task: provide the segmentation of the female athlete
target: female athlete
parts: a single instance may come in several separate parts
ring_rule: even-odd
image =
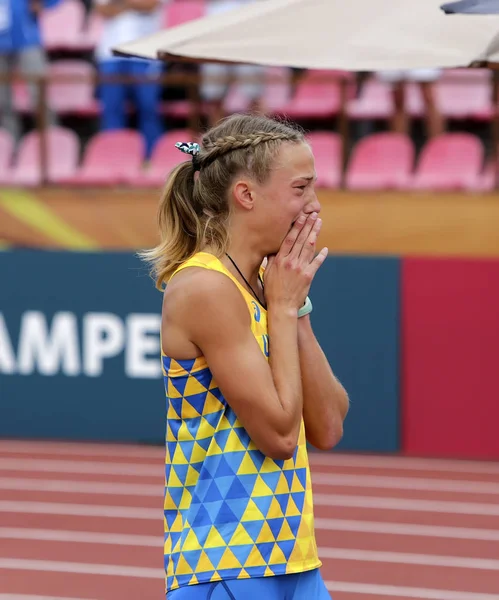
[[[171,171],[159,209],[160,245],[142,255],[152,264],[158,288],[165,288],[162,317],[162,361],[167,401],[165,496],[164,501],[164,558],[167,600],[248,600],[256,598],[282,600],[323,600],[329,597],[319,571],[320,563],[315,539],[312,494],[306,441],[321,450],[329,450],[340,440],[349,401],[345,391],[332,372],[311,328],[309,289],[315,274],[327,256],[327,248],[315,254],[316,240],[321,227],[320,206],[314,190],[315,176],[313,153],[299,129],[263,116],[233,115],[203,135],[202,144],[180,143],[176,146],[193,157]]]

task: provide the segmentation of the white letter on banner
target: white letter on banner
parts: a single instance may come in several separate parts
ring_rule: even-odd
[[[118,316],[110,313],[90,313],[84,316],[83,322],[84,354],[84,371],[86,375],[94,377],[100,376],[103,371],[103,359],[116,356],[123,350],[125,339],[125,333],[122,321]]]
[[[2,313],[0,313],[0,373],[13,374],[16,372],[16,362],[14,352],[4,318]]]
[[[127,320],[127,346],[125,356],[125,372],[128,377],[133,378],[157,378],[161,377],[161,367],[159,335],[161,324],[161,315],[157,314],[131,314]]]
[[[49,334],[45,315],[38,311],[28,311],[23,315],[20,332],[18,354],[18,363],[19,373],[26,375],[32,373],[36,367],[41,375],[56,375],[60,370],[64,374],[70,376],[78,375],[80,371],[80,360],[78,346],[78,334],[76,317],[73,313],[65,312],[56,313],[53,318],[51,330]]]

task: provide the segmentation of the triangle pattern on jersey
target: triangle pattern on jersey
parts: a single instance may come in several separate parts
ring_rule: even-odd
[[[282,528],[284,521],[284,517],[282,518],[267,519],[267,523],[272,533],[272,539],[276,540]]]
[[[230,547],[227,547],[220,561],[219,566],[224,569],[240,569],[242,565],[235,555]]]
[[[259,472],[266,459],[266,457],[258,450],[250,450],[249,453],[253,462],[256,467]]]
[[[251,474],[249,475],[239,475],[238,478],[241,484],[245,489],[247,492],[248,496],[251,495],[255,487],[258,476],[258,475]]]
[[[201,555],[202,551],[200,550],[192,550],[188,551],[184,550],[181,555],[185,560],[188,564],[192,571],[195,571]]]
[[[234,479],[226,495],[226,499],[237,499],[248,498],[248,494],[245,488],[238,479],[234,477]]]
[[[178,437],[179,430],[182,424],[182,420],[169,420],[168,422],[168,426],[171,430],[171,434],[174,440],[178,440],[179,435]]]
[[[223,414],[223,410],[221,410],[216,412],[204,415],[203,418],[210,424],[214,431],[216,430],[222,414]]]
[[[252,546],[254,542],[250,536],[242,523],[238,523],[236,528],[230,540],[229,544],[231,547],[236,546],[245,546],[249,545]],[[241,562],[244,564],[245,560]]]
[[[210,548],[206,548],[205,551],[210,561],[214,566],[218,567],[221,559],[224,554],[226,549],[226,545],[222,545],[224,546]]]
[[[197,573],[201,573],[210,572],[214,571],[214,566],[210,559],[204,550],[203,552],[202,550],[199,561],[195,569]]]
[[[209,477],[214,478],[216,472],[219,464],[223,454],[218,454],[216,455],[211,455],[206,458],[203,471],[201,473],[200,478],[204,479]]]
[[[237,527],[237,521],[236,517],[226,502],[223,502],[221,507],[216,517],[216,522],[223,523],[223,530],[224,536],[228,541]]]
[[[273,473],[265,473],[261,474],[261,477],[272,491],[274,493],[278,484],[281,474],[280,472],[275,472]]]
[[[189,379],[188,375],[169,377],[168,381],[171,385],[176,391],[179,395],[179,397],[183,397],[187,383]],[[168,397],[177,397],[176,395],[170,396],[170,392]],[[171,390],[170,385],[168,390]]]
[[[292,533],[294,538],[296,538],[301,521],[301,516],[294,516],[288,517],[287,515],[286,520]]]
[[[212,526],[204,546],[205,550],[223,547],[224,549],[227,545],[223,538],[218,531],[215,526]],[[212,561],[215,566],[218,565],[218,560],[215,564],[209,553],[208,555]]]
[[[267,543],[259,543],[258,547],[265,562],[268,565],[273,550],[277,543],[273,542],[269,542]]]
[[[229,476],[219,477],[215,478],[214,480],[223,498],[226,498],[229,490],[231,487],[235,478],[234,474]]]
[[[213,523],[213,517],[207,509],[206,505],[201,504],[193,521],[191,526],[196,527]]]
[[[230,429],[225,429],[223,430],[218,430],[215,434],[215,438],[218,444],[222,450],[225,450],[227,442],[227,441],[232,430]]]
[[[248,544],[244,545],[239,545],[231,546],[231,549],[235,556],[241,565],[245,564],[252,550],[253,550],[254,544]]]
[[[273,496],[267,496],[263,497],[255,497],[253,498],[254,502],[263,515],[267,515],[269,511],[271,504],[273,500]]]
[[[205,390],[209,390],[213,378],[211,371],[207,368],[201,370],[191,374],[191,378],[195,379]]]
[[[292,494],[292,497],[295,504],[300,514],[302,514],[305,497],[305,492],[297,492]]]
[[[172,464],[172,468],[181,484],[185,486],[185,483],[189,466],[188,464],[174,464],[176,463]]]
[[[240,438],[237,434],[235,429],[229,430],[229,435],[227,441],[227,450],[232,452],[235,451],[246,451],[246,445],[242,443]]]
[[[227,505],[235,516],[238,522],[240,522],[246,510],[246,503],[241,501],[240,499],[232,500],[227,498],[226,503]]]
[[[293,550],[296,543],[295,540],[289,540],[285,541],[278,541],[277,543],[283,554],[285,558],[285,561],[288,562]]]
[[[253,569],[258,568],[265,567],[267,563],[259,550],[257,546],[253,546],[248,556],[245,564],[243,565],[249,574],[251,575]]]
[[[223,501],[221,500],[219,501],[208,502],[204,504],[204,508],[207,513],[208,513],[209,517],[209,522],[214,522],[218,513],[219,513],[223,503]]]
[[[251,474],[257,474],[258,471],[249,453],[250,452],[246,452],[242,460],[239,468],[237,473],[238,475]]]
[[[245,451],[234,451],[232,452],[228,452],[225,454],[225,458],[230,467],[235,474],[240,470],[241,464],[245,456]],[[253,476],[252,473],[248,475]],[[243,477],[247,477],[244,474]]]
[[[203,414],[206,397],[206,392],[185,396],[183,402],[182,414],[182,418],[190,418],[199,417]]]
[[[219,462],[214,478],[217,479],[223,477],[234,477],[235,474],[231,467],[228,463],[224,455],[222,455]]]
[[[190,419],[185,419],[184,424],[185,422],[185,428],[187,428],[193,440],[197,439],[198,432],[201,420],[198,418],[188,418]]]
[[[265,496],[273,496],[273,491],[262,478],[259,474],[256,478],[254,489],[252,494],[254,498]]]
[[[277,536],[276,535],[276,540],[279,542],[283,542],[292,540],[294,543],[295,537],[286,519],[283,519],[283,523],[281,528]]]
[[[275,538],[271,528],[270,527],[267,521],[264,521],[259,534],[256,540],[257,544],[275,541]]]
[[[295,470],[296,475],[304,489],[306,489],[306,488],[307,482],[306,484],[307,476],[307,469],[305,468],[300,468]]]
[[[282,494],[276,494],[275,497],[279,504],[282,512],[285,516],[288,503],[290,497],[289,493],[286,493]]]

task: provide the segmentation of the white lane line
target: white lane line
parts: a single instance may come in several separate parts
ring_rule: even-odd
[[[373,533],[385,535],[399,535],[442,538],[472,540],[489,541],[495,541],[499,542],[499,530],[493,530],[473,528],[457,527],[430,526],[415,524],[381,522],[334,519],[330,519],[315,517],[315,530],[343,531],[365,533]]]
[[[82,563],[23,559],[18,559],[0,558],[0,569],[38,571],[47,571],[94,575],[103,575],[157,579],[164,578],[164,573],[163,569],[115,565],[93,564]]]
[[[399,552],[388,552],[372,550],[366,550],[339,548],[319,547],[319,559],[331,559],[352,561],[414,565],[467,569],[499,571],[499,560],[453,556],[446,556],[430,554],[422,554]]]
[[[489,516],[499,516],[499,504],[470,503],[464,502],[440,501],[384,497],[357,496],[334,494],[327,495],[314,493],[313,498],[315,505],[328,506],[338,506],[352,508],[358,508],[426,512],[431,512],[451,514],[469,514]]]
[[[30,595],[9,593],[9,594],[0,593],[0,600],[89,600],[91,599],[78,598],[74,598],[54,596]]]
[[[4,478],[0,478],[0,490],[38,491],[43,492],[73,493],[94,495],[98,494],[107,495],[141,496],[163,498],[164,487],[158,477],[159,485],[143,484],[114,483],[86,481],[85,482],[64,480],[30,479]]]
[[[495,571],[499,569],[499,561],[490,559],[482,559],[462,557],[386,552],[337,548],[328,548],[320,547],[319,552],[320,559],[331,559],[353,561],[441,567],[462,569],[487,570]],[[163,574],[161,570],[144,567],[134,567],[115,565],[94,564],[23,559],[0,558],[0,568],[11,569],[42,570],[55,570],[63,572],[131,576],[142,577],[155,577]]]
[[[398,456],[358,455],[349,455],[309,452],[309,458],[311,466],[341,467],[364,468],[377,468],[410,471],[428,471],[439,472],[499,475],[499,462],[457,461],[437,459],[420,459]],[[125,474],[140,474],[141,469],[152,468],[156,474],[155,464],[161,465],[164,459],[164,454],[158,447],[158,454],[152,454],[149,463],[114,463],[97,460],[93,462],[78,461],[74,462],[52,459],[25,459],[4,457],[0,458],[0,469],[11,470],[33,470],[71,472],[90,472],[85,470],[87,464],[93,465],[94,472],[100,473],[103,467],[105,473],[116,473],[119,467],[125,468]],[[105,459],[115,457],[143,458],[142,454],[116,452],[103,448],[102,452],[94,451],[86,452],[86,450],[61,452],[61,455],[71,455],[90,458],[94,456]],[[32,454],[39,455],[35,447]],[[131,472],[126,472],[126,467],[131,468]]]
[[[153,520],[162,519],[162,508],[158,502],[158,509],[133,507],[70,504],[58,503],[25,502],[9,501],[0,501],[0,512],[39,514],[66,515],[96,517],[138,519]]]
[[[84,457],[119,458],[160,458],[164,458],[165,451],[163,446],[144,446],[107,444],[50,442],[23,441],[13,440],[0,440],[0,453],[10,453],[27,454],[31,456],[48,455],[54,455]]]
[[[334,519],[315,517],[315,531],[340,531],[364,533],[372,533],[384,535],[401,535],[421,537],[487,541],[499,542],[499,530],[478,529],[459,527],[451,527],[416,525],[401,523],[391,523]],[[13,539],[57,541],[79,543],[116,544],[124,545],[153,547],[162,544],[162,537],[120,534],[99,533],[79,531],[0,527],[0,538]]]
[[[0,528],[0,539],[40,541],[49,541],[79,543],[104,544],[138,547],[162,547],[164,542],[162,535],[158,536],[131,535],[63,530],[51,530],[24,528]]]
[[[450,460],[429,458],[423,459],[401,456],[391,456],[327,453],[309,452],[309,460],[311,465],[322,465],[330,467],[337,466],[343,467],[350,466],[354,468],[363,468],[368,467],[373,468],[392,469],[412,471],[433,471],[499,475],[499,462],[493,461]]]
[[[499,516],[499,505],[475,503],[432,501],[379,497],[314,494],[314,503],[318,506],[338,506],[348,508],[358,508],[442,513],[449,514],[468,514],[492,516]],[[0,502],[0,512],[50,514],[141,519],[157,519],[161,512],[160,502],[158,502],[158,509],[152,508],[92,505],[65,503],[11,501],[5,500]]]
[[[312,484],[317,485],[344,487],[350,487],[392,489],[428,491],[466,493],[470,494],[499,495],[499,483],[493,483],[457,480],[428,479],[419,477],[391,477],[350,474],[336,474],[316,473],[312,472]]]
[[[0,593],[0,600],[92,600],[90,599],[80,598],[70,597],[72,598],[67,597],[34,595],[16,594],[11,593],[7,594]]]
[[[81,473],[114,475],[153,476],[164,477],[164,466],[159,460],[157,466],[146,464],[111,463],[89,462],[78,462],[59,460],[27,459],[8,458],[0,458],[0,470],[6,470],[37,472]]]
[[[355,583],[331,581],[325,581],[328,591],[335,592],[380,596],[383,598],[391,597],[432,600],[498,600],[498,594],[467,592],[438,589],[415,588],[374,584]]]
[[[346,475],[329,475],[320,473],[311,476],[315,490],[320,486],[369,488],[382,489],[392,489],[445,492],[453,492],[463,494],[497,495],[499,500],[499,484],[480,482],[428,480],[420,478],[407,478]],[[109,483],[105,482],[35,479],[0,477],[0,490],[21,490],[69,493],[100,494],[150,496],[163,496],[163,485],[141,484],[114,482]],[[162,481],[158,476],[158,482]]]

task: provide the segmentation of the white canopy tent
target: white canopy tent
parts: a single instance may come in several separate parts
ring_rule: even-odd
[[[216,61],[318,69],[337,69],[353,71],[377,71],[386,69],[447,68],[478,66],[492,66],[499,61],[499,15],[446,15],[442,9],[442,0],[259,0],[229,12],[206,17],[121,45],[114,49],[115,54],[165,60]]]

